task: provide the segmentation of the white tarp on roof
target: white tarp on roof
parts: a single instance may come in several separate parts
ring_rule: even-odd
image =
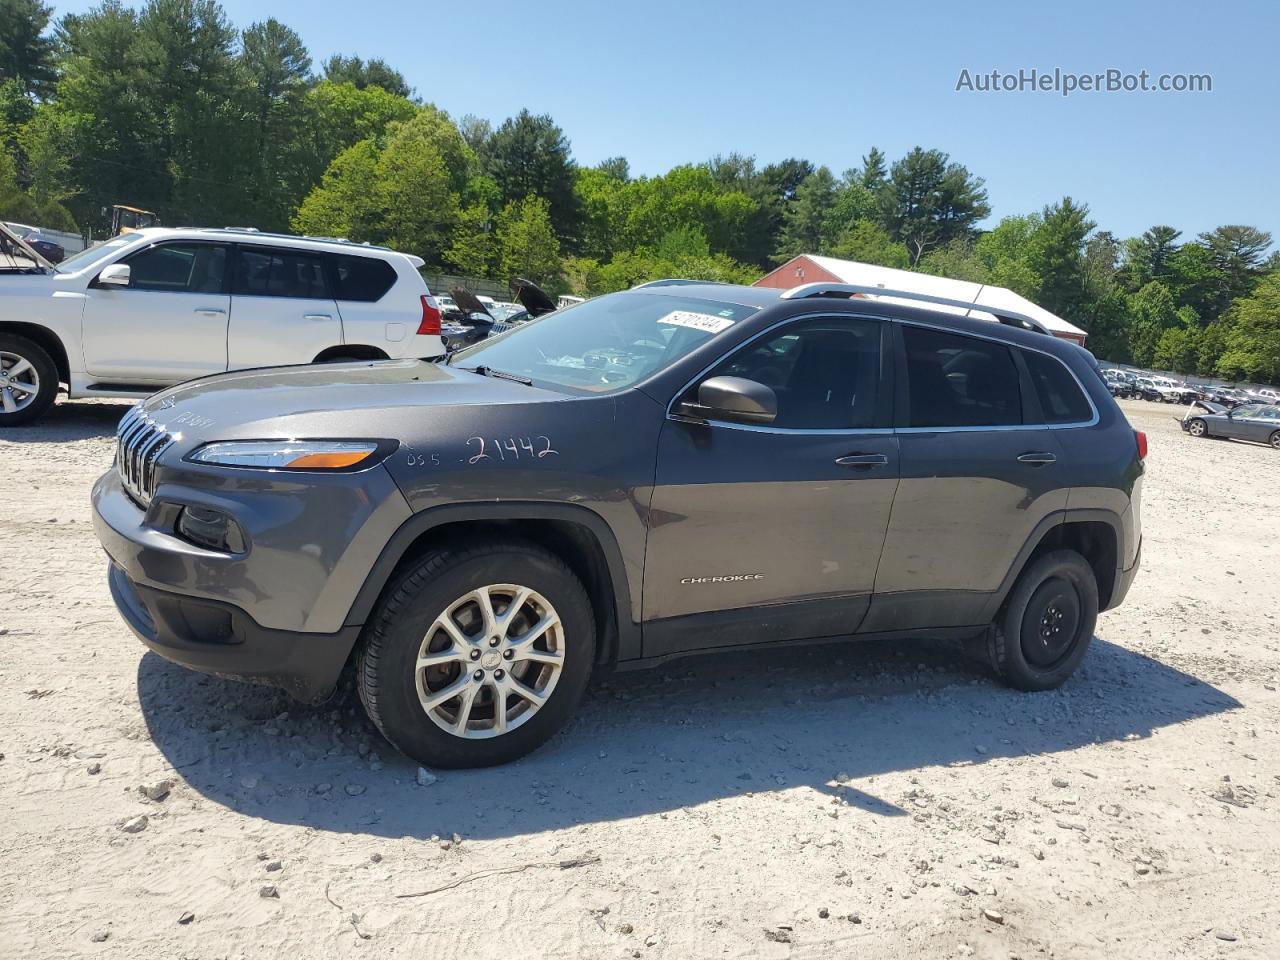
[[[1067,334],[1083,338],[1087,335],[1085,331],[1010,290],[1004,288],[817,255],[806,255],[808,259],[837,278],[840,282],[865,286],[876,286],[962,301],[993,308],[1001,308],[1023,314],[1037,321],[1053,334]],[[959,314],[967,312],[958,308],[937,305],[929,308]],[[970,311],[971,315],[995,319],[981,311]],[[909,305],[913,302],[897,298],[885,297]]]

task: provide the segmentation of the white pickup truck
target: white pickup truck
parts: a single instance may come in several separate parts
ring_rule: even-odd
[[[119,236],[53,265],[0,226],[0,428],[27,422],[46,412],[63,383],[70,397],[143,397],[172,384],[218,372],[253,367],[348,360],[427,358],[443,355],[439,308],[418,271],[422,259],[387,249],[337,240],[262,233],[251,229],[149,228]]]

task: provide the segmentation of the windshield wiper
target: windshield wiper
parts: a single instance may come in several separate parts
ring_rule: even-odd
[[[533,382],[531,379],[514,373],[495,369],[486,365],[479,365],[473,368],[463,368],[480,375],[490,377],[508,380],[526,385],[532,386]]]

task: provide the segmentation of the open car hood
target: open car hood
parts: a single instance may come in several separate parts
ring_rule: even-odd
[[[53,264],[36,251],[6,225],[0,221],[0,269],[7,267],[16,267],[20,269],[32,267],[37,267],[47,270],[53,270]],[[23,263],[24,259],[30,263]]]
[[[484,304],[475,294],[468,290],[459,288],[449,290],[450,295],[465,314],[483,314],[493,320],[494,318]]]
[[[1188,415],[1198,407],[1203,409],[1210,414],[1217,415],[1221,415],[1226,413],[1228,408],[1224,405],[1215,402],[1202,400],[1194,400],[1190,405]]]
[[[556,310],[557,306],[546,293],[533,282],[517,277],[515,281],[516,288],[515,299],[527,310],[531,319]]]

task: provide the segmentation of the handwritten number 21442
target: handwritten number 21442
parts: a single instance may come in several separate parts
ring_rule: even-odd
[[[495,460],[502,462],[509,460],[518,460],[523,456],[533,459],[540,459],[553,455],[559,455],[559,451],[553,449],[550,439],[545,434],[532,437],[485,438],[478,436],[471,436],[467,441],[468,448],[473,454],[466,460],[471,465],[487,460]]]

